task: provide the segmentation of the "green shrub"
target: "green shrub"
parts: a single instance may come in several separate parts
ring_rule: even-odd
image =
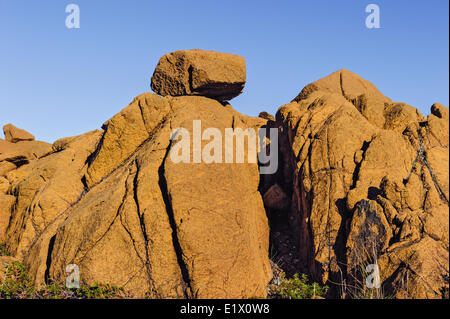
[[[25,266],[16,260],[8,266],[4,280],[0,282],[0,298],[3,299],[109,299],[130,298],[131,296],[126,293],[123,288],[109,285],[97,284],[90,286],[84,284],[80,284],[80,288],[74,289],[69,289],[62,283],[53,282],[43,285],[39,288],[35,287],[31,279]]]
[[[6,243],[0,243],[0,256],[10,256],[10,254],[7,248],[6,247]]]
[[[9,299],[14,298],[24,298],[34,294],[35,290],[33,283],[28,274],[27,270],[25,266],[19,262],[15,261],[9,265],[6,274],[5,278],[0,284],[0,298],[5,298]]]
[[[125,292],[123,287],[117,287],[106,284],[95,283],[91,286],[83,285],[78,289],[75,290],[76,294],[79,298],[88,299],[116,299],[132,297]]]
[[[317,283],[310,283],[308,279],[307,275],[303,274],[300,277],[297,273],[292,278],[288,279],[283,278],[274,288],[272,288],[271,294],[276,297],[284,298],[289,299],[309,299],[317,297],[323,297],[326,293],[329,287],[325,286],[322,286]]]

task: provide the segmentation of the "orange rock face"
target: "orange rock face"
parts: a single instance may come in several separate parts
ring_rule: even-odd
[[[52,278],[64,278],[67,261],[79,265],[84,279],[89,282],[108,282],[125,287],[140,297],[149,292],[152,297],[173,298],[182,297],[217,298],[236,298],[266,295],[266,283],[270,280],[271,272],[267,254],[268,248],[268,232],[267,221],[261,198],[258,192],[258,164],[227,165],[219,164],[174,164],[168,155],[171,145],[170,139],[173,128],[182,127],[190,129],[193,119],[202,119],[202,125],[213,125],[219,129],[235,125],[245,126],[245,117],[213,100],[202,97],[189,97],[167,98],[162,102],[159,97],[146,93],[136,98],[132,104],[108,122],[102,142],[87,171],[90,176],[99,176],[100,182],[94,185],[67,213],[67,217],[59,226],[55,234],[49,274]],[[134,145],[124,159],[116,155],[114,145]],[[160,111],[159,121],[150,122],[144,115]],[[104,157],[116,160],[107,162],[108,170],[104,169]],[[136,103],[144,109],[142,113],[137,109],[130,113]],[[147,130],[145,126],[146,121],[158,129]],[[234,183],[241,178],[249,182],[239,184]],[[135,134],[140,124],[142,128],[140,134]],[[136,142],[127,139],[131,136],[136,136]],[[113,131],[116,137],[109,138]],[[134,120],[134,125],[126,122]]]
[[[236,55],[216,52],[212,51],[194,50],[181,50],[166,55],[161,58],[156,68],[152,78],[151,86],[152,90],[161,95],[166,96],[200,95],[222,101],[228,101],[240,94],[244,87],[246,80],[246,75],[245,58]]]
[[[47,143],[38,141],[24,140],[28,137],[33,135],[26,132],[21,135],[20,130],[11,125],[6,125],[4,128],[6,138],[15,143],[0,139],[0,244],[5,242],[8,237],[6,234],[10,222],[11,212],[16,201],[16,197],[12,194],[11,183],[14,179],[14,174],[21,167],[26,166],[52,151],[51,145]]]
[[[123,287],[137,297],[170,298],[240,298],[265,297],[272,272],[269,254],[289,276],[299,271],[331,286],[331,297],[354,297],[358,292],[353,287],[365,282],[367,265],[376,264],[379,269],[382,289],[386,295],[402,298],[439,298],[448,294],[449,244],[449,109],[436,102],[426,118],[410,105],[390,101],[375,86],[347,70],[338,71],[305,87],[293,101],[278,110],[276,119],[263,111],[258,118],[241,115],[225,102],[241,92],[245,83],[245,61],[242,57],[209,51],[191,50],[171,53],[161,58],[152,78],[152,89],[159,94],[143,93],[104,124],[102,128],[79,136],[60,139],[52,145],[32,140],[28,135],[9,126],[7,140],[0,140],[0,245],[4,242],[12,257],[0,257],[0,267],[18,259],[26,264],[35,283],[40,284],[50,280],[65,281],[67,265],[78,264],[82,281],[89,285],[98,282]],[[196,163],[191,151],[186,162],[175,162],[171,155],[178,142],[173,131],[182,127],[192,139],[197,119],[203,128],[213,128],[224,137],[227,129],[278,128],[278,143],[279,169],[274,175],[260,175],[258,163]],[[227,152],[226,143],[219,148],[223,156]],[[191,139],[188,145],[193,152],[195,141]],[[244,158],[251,157],[246,148]]]
[[[309,273],[318,280],[333,282],[354,279],[360,275],[359,270],[367,264],[378,263],[384,289],[399,297],[415,297],[440,298],[448,286],[448,225],[449,221],[448,154],[448,108],[438,104],[433,105],[431,114],[426,118],[412,107],[402,103],[393,102],[381,94],[373,85],[347,70],[341,70],[304,88],[295,100],[279,109],[276,123],[282,135],[280,149],[283,156],[284,168],[276,178],[284,180],[285,193],[291,194],[291,207],[284,211],[289,221],[289,230],[298,249],[294,252],[298,255],[297,270]]]
[[[33,135],[26,131],[15,126],[11,124],[8,124],[3,127],[3,131],[5,136],[5,139],[9,142],[15,143],[21,141],[32,141],[35,139]]]
[[[37,284],[49,279],[65,280],[67,264],[77,264],[86,283],[104,282],[123,287],[138,297],[171,298],[189,297],[216,298],[264,297],[267,293],[266,286],[272,276],[267,252],[269,243],[267,218],[258,189],[259,173],[257,164],[235,164],[173,163],[168,153],[172,145],[171,138],[173,128],[186,128],[191,134],[193,120],[201,120],[204,127],[214,127],[222,131],[229,127],[255,127],[264,125],[266,120],[244,116],[215,100],[204,97],[160,97],[146,92],[134,100],[128,107],[104,124],[104,130],[54,142],[51,154],[9,173],[10,191],[17,202],[11,210],[11,220],[6,236],[9,250],[28,265]]]

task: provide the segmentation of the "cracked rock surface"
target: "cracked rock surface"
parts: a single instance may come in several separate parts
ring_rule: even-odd
[[[94,131],[81,136],[55,142],[52,153],[8,175],[11,185],[8,191],[15,200],[11,213],[11,221],[6,236],[9,250],[28,265],[36,283],[66,279],[66,266],[73,263],[79,266],[82,280],[89,284],[100,282],[123,287],[138,297],[169,298],[191,297],[206,298],[228,298],[263,297],[267,294],[266,286],[271,277],[271,269],[267,253],[269,242],[267,218],[258,188],[259,173],[257,164],[205,164],[173,163],[169,156],[172,130],[181,127],[186,128],[192,136],[193,119],[200,119],[203,127],[216,127],[225,136],[224,129],[230,127],[255,128],[264,124],[266,120],[244,116],[215,100],[204,97],[161,97],[148,93],[139,96],[128,106],[104,125],[104,131]]]
[[[353,282],[362,266],[376,262],[379,266],[384,288],[394,296],[406,298],[440,298],[448,289],[449,198],[448,173],[449,154],[448,145],[448,108],[438,104],[432,106],[431,113],[427,118],[414,108],[406,104],[393,102],[378,91],[373,85],[347,70],[341,70],[307,86],[292,102],[280,108],[272,125],[280,130],[280,151],[283,157],[283,166],[274,176],[264,177],[262,193],[276,181],[290,197],[290,206],[283,210],[268,209],[269,219],[280,220],[280,214],[284,219],[280,227],[296,244],[289,252],[298,262],[286,265],[293,272],[304,272],[325,283]],[[274,247],[283,247],[283,241],[273,240]]]
[[[66,280],[66,265],[75,264],[80,268],[81,280],[88,284],[99,282],[123,287],[136,297],[169,298],[248,298],[267,296],[267,284],[273,278],[270,259],[289,275],[305,272],[314,280],[331,286],[331,298],[343,291],[349,296],[367,264],[375,263],[379,266],[383,289],[388,295],[400,298],[439,298],[448,294],[449,250],[449,109],[438,103],[431,106],[431,114],[425,117],[414,107],[388,99],[372,84],[347,70],[340,70],[305,87],[292,102],[279,108],[275,118],[265,113],[256,118],[240,114],[224,101],[240,94],[245,83],[245,63],[242,57],[198,50],[174,52],[162,58],[153,77],[152,88],[159,94],[143,93],[97,130],[78,136],[60,139],[51,145],[43,142],[19,139],[14,143],[0,139],[0,245],[4,242],[12,257],[3,258],[0,263],[18,260],[26,264],[35,283]],[[216,128],[224,138],[226,128],[278,128],[278,147],[279,167],[274,175],[259,175],[258,163],[248,163],[249,154],[245,148],[244,163],[194,163],[194,120],[201,120],[201,129]],[[184,128],[190,137],[190,163],[175,163],[170,156],[174,148],[173,129]],[[225,143],[221,143],[223,159],[226,152]]]

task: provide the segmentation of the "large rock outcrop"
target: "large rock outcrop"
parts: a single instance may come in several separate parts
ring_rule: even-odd
[[[9,192],[14,172],[20,168],[35,161],[51,152],[52,149],[50,144],[39,141],[33,141],[34,137],[29,133],[19,129],[9,124],[4,126],[5,136],[7,140],[0,139],[0,243],[6,242],[6,232],[10,221],[12,208],[16,202],[16,197]]]
[[[8,127],[11,137],[0,141],[0,245],[4,242],[12,257],[0,259],[2,266],[16,259],[26,264],[36,284],[66,280],[66,266],[74,263],[79,267],[82,281],[89,285],[98,282],[123,287],[137,297],[168,298],[232,298],[265,297],[272,273],[269,255],[290,275],[301,272],[334,287],[330,293],[342,292],[351,297],[366,265],[376,263],[380,268],[383,291],[400,298],[438,298],[448,293],[449,200],[449,109],[437,103],[431,107],[431,114],[426,117],[409,105],[391,101],[364,79],[346,70],[336,72],[305,87],[293,101],[278,110],[276,119],[263,111],[257,119],[237,113],[226,101],[240,94],[245,83],[245,60],[239,56],[200,50],[174,52],[162,57],[153,75],[151,87],[158,94],[146,93],[138,96],[123,110],[103,124],[102,129],[56,141],[53,145],[33,140]],[[244,148],[244,163],[225,163],[224,158],[230,154],[224,139],[227,129],[257,129],[262,127],[279,129],[279,144],[279,168],[275,174],[260,176],[258,163],[249,162],[251,148]],[[187,156],[181,161],[173,160],[183,151],[180,142],[189,137]],[[198,161],[198,154],[206,157],[215,161]],[[220,138],[219,148],[211,146]]]
[[[285,232],[293,243],[294,261],[288,260],[296,271],[305,272],[324,282],[349,282],[360,275],[359,271],[377,260],[385,290],[399,297],[416,297],[439,298],[448,287],[448,240],[449,208],[448,165],[449,161],[448,138],[448,108],[438,104],[433,105],[431,114],[427,118],[414,108],[406,104],[393,102],[378,91],[373,85],[347,70],[341,70],[305,87],[293,101],[279,109],[274,126],[279,127],[283,168],[274,176],[266,177],[262,184],[262,192],[270,191],[270,185],[277,181],[290,198],[290,207],[283,210],[269,209],[269,216],[285,215]],[[282,239],[274,242],[283,249]]]
[[[225,165],[217,164],[173,163],[169,155],[172,130],[179,127],[187,128],[192,135],[192,122],[199,119],[205,127],[215,127],[222,130],[233,125],[247,127],[247,118],[211,99],[200,97],[161,98],[147,93],[136,98],[130,105],[106,124],[102,142],[91,160],[86,176],[97,176],[89,191],[64,214],[57,229],[45,234],[46,242],[31,248],[31,255],[45,247],[51,242],[49,277],[60,279],[65,277],[65,265],[71,263],[79,265],[84,279],[88,282],[101,281],[123,286],[139,296],[149,293],[153,297],[168,297],[232,298],[264,296],[271,272],[267,254],[268,248],[268,227],[262,200],[258,192],[258,164]],[[123,145],[131,148],[120,153],[115,145]],[[151,113],[160,111],[158,118],[150,122]],[[41,274],[46,260],[41,259]],[[103,165],[105,157],[113,160]],[[29,258],[30,265],[37,259]],[[135,142],[129,136],[137,136]]]
[[[53,144],[52,152],[30,163],[10,172],[6,175],[10,185],[7,193],[16,197],[11,212],[11,216],[6,237],[9,251],[19,258],[25,258],[28,254],[30,246],[37,240],[46,229],[52,225],[55,219],[78,200],[85,190],[82,178],[87,167],[86,162],[87,158],[94,150],[101,137],[101,131],[93,131],[78,137],[59,140]]]
[[[174,163],[169,155],[176,142],[172,140],[174,128],[185,128],[194,139],[193,120],[200,120],[203,128],[215,128],[225,137],[225,128],[259,128],[267,122],[263,119],[247,117],[233,110],[231,106],[207,97],[197,96],[162,97],[152,93],[144,93],[133,100],[131,104],[105,123],[102,130],[56,141],[48,154],[7,173],[8,186],[6,190],[11,215],[5,236],[8,249],[14,257],[24,261],[37,285],[50,280],[65,281],[67,264],[76,264],[80,268],[81,278],[87,284],[101,282],[123,287],[137,297],[170,298],[190,297],[209,298],[230,298],[263,297],[267,294],[266,286],[271,278],[271,269],[268,256],[269,234],[267,219],[261,196],[258,190],[259,176],[258,163],[239,164],[205,163]],[[215,82],[213,92],[229,92],[226,84]],[[220,59],[222,54],[202,55],[200,60]],[[214,73],[207,73],[210,79],[214,79]]]

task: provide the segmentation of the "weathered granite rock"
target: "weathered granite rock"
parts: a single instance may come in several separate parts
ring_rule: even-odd
[[[285,212],[288,216],[290,231],[295,239],[299,263],[296,270],[309,273],[317,280],[339,282],[346,277],[354,277],[363,264],[378,260],[381,269],[383,284],[388,291],[400,297],[415,297],[440,298],[443,290],[448,289],[448,225],[449,218],[448,155],[448,108],[438,104],[433,105],[432,114],[425,118],[416,109],[403,103],[392,102],[378,91],[373,85],[347,70],[341,70],[305,87],[293,101],[278,110],[276,126],[280,127],[280,147],[284,165],[274,179],[285,181],[281,186],[286,194],[290,194],[292,204]],[[406,277],[410,278],[408,287],[400,285]]]
[[[184,50],[178,51],[164,55],[160,60],[152,76],[151,87],[154,92],[163,96],[168,96],[199,95],[215,99],[221,101],[228,101],[240,94],[244,87],[246,80],[246,75],[245,58],[236,55],[217,52],[200,50]]]
[[[11,124],[6,124],[8,125],[3,126],[3,130],[5,137],[5,139],[9,142],[15,143],[21,141],[33,141],[35,138],[32,134]]]

